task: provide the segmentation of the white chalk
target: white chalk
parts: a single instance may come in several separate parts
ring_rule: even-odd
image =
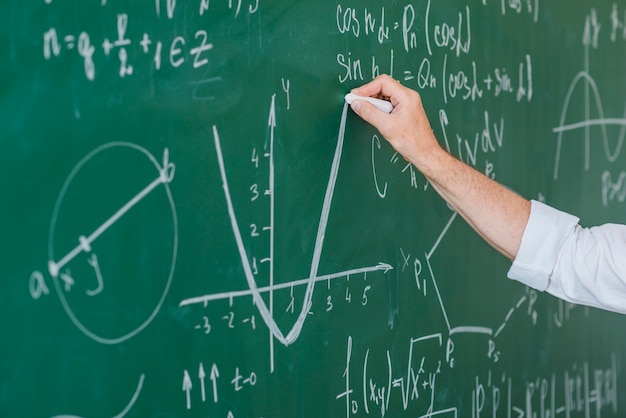
[[[374,98],[370,97],[361,96],[351,93],[345,94],[345,100],[349,105],[355,100],[363,100],[368,102],[374,105],[378,109],[386,113],[391,113],[393,109],[393,105],[388,101]]]

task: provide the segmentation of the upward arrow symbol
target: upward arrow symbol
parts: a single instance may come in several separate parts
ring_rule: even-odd
[[[276,125],[276,121],[275,104],[275,100],[276,94],[273,94],[272,97],[271,106],[269,115],[268,120],[268,126],[272,127],[273,129]]]
[[[219,377],[219,371],[215,362],[212,366],[210,376],[211,381],[212,379],[213,387],[213,394],[214,402],[216,403],[218,402],[217,381],[217,377]]]
[[[187,409],[191,409],[191,403],[190,392],[192,388],[192,384],[191,379],[187,370],[184,370],[184,374],[183,381],[182,390],[186,392],[186,403]]]
[[[198,375],[200,380],[201,386],[201,390],[202,402],[206,402],[205,385],[205,379],[206,375],[202,362],[201,362],[199,366],[199,371]]]

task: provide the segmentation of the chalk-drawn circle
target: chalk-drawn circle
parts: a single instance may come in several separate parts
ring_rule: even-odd
[[[175,206],[169,185],[174,173],[174,165],[168,162],[167,149],[162,164],[147,150],[135,144],[124,142],[111,142],[96,148],[79,161],[64,182],[56,202],[50,224],[48,249],[50,271],[62,305],[70,319],[85,335],[102,344],[116,344],[131,338],[146,328],[160,310],[169,291],[176,264],[178,241],[178,224]]]

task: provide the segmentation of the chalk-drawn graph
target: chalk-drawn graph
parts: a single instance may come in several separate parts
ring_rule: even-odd
[[[368,266],[327,274],[320,275],[318,271],[336,180],[338,175],[344,138],[348,107],[344,105],[334,154],[323,204],[308,277],[275,283],[274,270],[273,226],[274,200],[274,129],[276,125],[274,96],[272,98],[268,122],[270,130],[269,161],[270,226],[269,285],[259,286],[253,272],[251,257],[247,254],[236,211],[233,204],[222,150],[220,137],[217,126],[213,126],[213,135],[224,193],[232,230],[246,279],[247,289],[208,294],[188,298],[181,301],[179,305],[184,306],[196,304],[206,304],[213,301],[246,297],[252,297],[254,303],[270,332],[270,370],[274,371],[273,346],[274,339],[285,345],[291,344],[297,339],[312,308],[312,297],[316,283],[342,279],[358,274],[365,274],[376,271],[387,272],[394,267],[380,260]],[[479,334],[495,340],[503,330],[511,317],[529,298],[526,294],[509,310],[504,321],[496,326],[486,326],[479,324],[457,324],[449,318],[444,299],[438,288],[436,273],[431,265],[431,260],[457,218],[457,212],[453,211],[430,249],[424,255],[425,267],[428,271],[430,285],[434,290],[447,330],[447,335],[451,337],[456,334]],[[272,296],[275,291],[293,288],[299,286],[306,286],[299,315],[288,332],[284,332],[277,324],[273,315]],[[426,292],[426,283],[421,284],[420,279],[416,276],[417,290]],[[269,304],[262,296],[269,295]]]
[[[117,344],[132,337],[144,329],[158,313],[170,288],[176,262],[178,242],[178,228],[175,206],[169,186],[174,177],[175,167],[169,160],[169,150],[165,149],[161,163],[145,149],[135,144],[123,142],[111,142],[96,148],[79,161],[70,173],[61,189],[54,208],[49,230],[48,253],[48,270],[66,314],[85,335],[102,344]],[[162,261],[146,266],[142,260],[152,251],[158,256],[151,259]],[[128,314],[129,309],[119,309],[126,305],[132,307],[132,313]],[[36,271],[33,276],[44,276]],[[106,321],[100,319],[104,314]]]
[[[270,345],[275,339],[285,345],[292,344],[298,338],[312,306],[312,300],[315,284],[321,281],[328,281],[353,275],[377,271],[387,272],[393,268],[388,263],[378,262],[369,266],[323,275],[318,274],[320,262],[336,181],[338,175],[344,140],[348,106],[344,104],[336,147],[332,162],[319,222],[309,274],[307,278],[275,283],[274,255],[274,216],[275,204],[274,181],[274,134],[276,125],[275,94],[272,98],[268,122],[270,130],[269,163],[270,226],[269,285],[260,288],[254,276],[250,257],[246,251],[236,212],[232,202],[226,167],[224,161],[218,129],[213,125],[213,135],[227,207],[233,234],[235,238],[248,289],[217,294],[212,294],[186,299],[181,302],[180,306],[236,297],[251,296],[271,334]],[[306,286],[300,312],[290,329],[286,333],[278,326],[273,316],[273,292],[277,290],[296,287],[297,286]],[[270,294],[270,304],[266,303],[261,294]],[[273,371],[273,348],[271,344],[271,367]]]
[[[553,175],[554,180],[558,179],[561,154],[565,133],[574,132],[584,129],[584,168],[587,172],[590,167],[591,141],[590,127],[600,127],[600,137],[596,141],[602,140],[604,155],[608,162],[614,162],[621,153],[626,133],[626,104],[624,108],[624,115],[620,118],[612,118],[606,117],[604,108],[599,90],[595,81],[587,71],[581,71],[575,77],[569,87],[562,110],[558,126],[552,130],[557,134],[557,141]],[[577,122],[566,122],[573,95],[577,89],[585,89],[584,109],[585,113],[585,119]],[[620,132],[616,139],[611,147],[611,138],[607,131],[607,126],[621,126]],[[591,98],[595,105],[596,118],[591,118]],[[580,134],[575,137],[580,138]]]

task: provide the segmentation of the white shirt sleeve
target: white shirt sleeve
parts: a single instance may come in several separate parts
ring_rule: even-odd
[[[540,291],[545,291],[569,302],[597,307],[626,314],[626,225],[608,224],[590,228],[582,228],[578,223],[579,219],[573,216],[536,201],[531,201],[531,214],[522,238],[521,246],[510,270],[508,276]]]

